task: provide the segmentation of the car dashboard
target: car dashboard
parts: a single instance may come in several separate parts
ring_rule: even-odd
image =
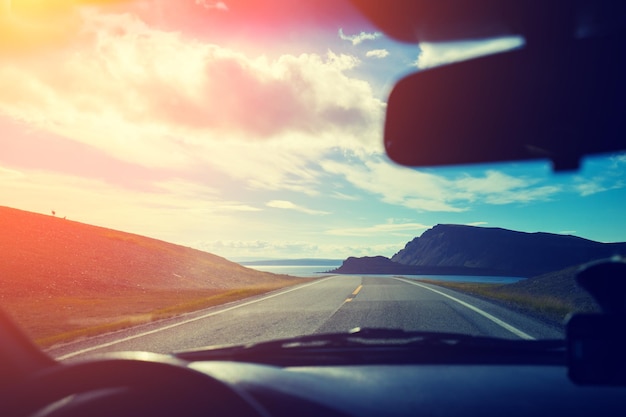
[[[626,414],[625,388],[614,388],[578,386],[569,380],[565,366],[549,365],[471,365],[466,364],[436,365],[413,364],[407,365],[362,365],[314,367],[301,366],[280,368],[266,365],[226,362],[194,362],[190,367],[213,376],[247,393],[266,409],[271,416],[381,416],[404,416],[427,415],[447,416],[470,415],[494,416],[565,415],[622,415]]]

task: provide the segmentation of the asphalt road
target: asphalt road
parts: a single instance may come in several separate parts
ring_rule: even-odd
[[[53,348],[47,352],[55,358],[66,359],[100,353],[118,351],[148,351],[162,353],[211,345],[248,343],[313,333],[344,332],[356,327],[389,327],[413,330],[452,332],[508,338],[563,338],[561,331],[534,319],[499,306],[461,293],[405,278],[338,275],[267,294],[212,308]]]

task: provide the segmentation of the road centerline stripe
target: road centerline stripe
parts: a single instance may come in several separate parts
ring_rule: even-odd
[[[364,286],[360,285],[352,292],[353,297],[354,296],[358,295],[358,294],[362,288]]]
[[[337,278],[334,276],[333,276],[295,287],[257,299],[246,302],[188,319],[155,329],[134,335],[86,348],[57,357],[56,360],[64,360],[85,353],[111,346],[131,340],[149,335],[190,323],[199,320],[220,314],[242,307],[246,306],[282,295],[294,291],[311,286],[330,279]]]
[[[470,304],[450,295],[417,282],[400,278],[394,278],[397,280],[414,285],[429,290],[445,297],[456,302],[473,311],[488,319],[494,323],[500,326],[519,337],[528,340],[535,340],[535,338],[498,318]]]

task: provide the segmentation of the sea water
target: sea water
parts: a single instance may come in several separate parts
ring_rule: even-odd
[[[363,276],[392,277],[402,276],[408,279],[423,279],[454,282],[491,283],[502,284],[513,283],[525,279],[521,277],[495,276],[480,276],[458,275],[424,275],[420,274],[416,275],[399,274],[383,275],[379,274],[373,275],[363,274]],[[266,265],[258,266],[246,266],[249,268],[272,273],[289,275],[297,277],[319,277],[323,275],[331,275],[332,273],[328,272],[337,268],[341,265],[317,265],[313,266],[299,265]],[[362,274],[353,274],[357,276]]]

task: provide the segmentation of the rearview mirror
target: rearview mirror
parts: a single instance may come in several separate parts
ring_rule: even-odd
[[[526,48],[422,71],[404,78],[393,89],[388,100],[384,139],[387,155],[397,163],[410,166],[428,166],[510,161],[544,158],[552,160],[555,170],[576,169],[583,155],[626,150],[626,99],[624,53],[624,43],[604,38],[565,42],[557,48]]]

